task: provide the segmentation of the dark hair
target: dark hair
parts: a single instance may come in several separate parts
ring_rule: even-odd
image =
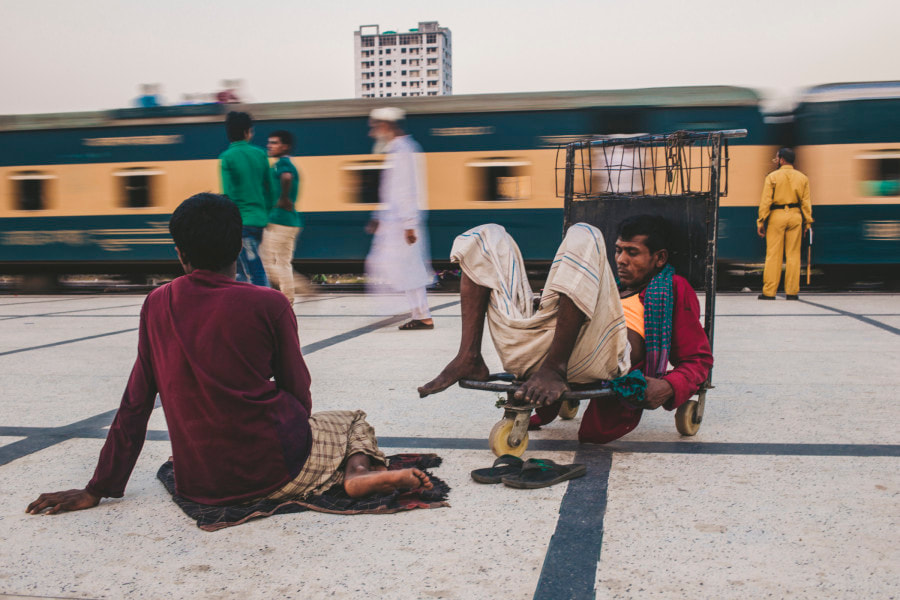
[[[269,137],[275,137],[279,139],[281,143],[286,145],[292,150],[294,141],[293,135],[289,132],[285,130],[278,130],[269,134]]]
[[[232,111],[227,114],[225,123],[228,140],[232,142],[244,140],[247,132],[252,128],[252,121],[251,117],[248,113],[235,111]]]
[[[235,262],[242,248],[242,219],[236,204],[224,196],[207,192],[194,195],[183,202],[176,208],[169,221],[169,231],[185,262],[198,269],[219,270]]]
[[[635,236],[642,235],[646,236],[645,244],[652,254],[662,249],[671,250],[672,236],[670,223],[663,217],[652,215],[635,215],[626,218],[618,224],[617,237],[625,241],[631,241]]]
[[[793,150],[785,147],[778,150],[777,157],[782,159],[789,164],[793,165],[795,161],[795,154]]]

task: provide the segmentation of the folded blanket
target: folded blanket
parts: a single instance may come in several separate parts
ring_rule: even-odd
[[[308,510],[339,514],[385,514],[420,508],[448,507],[447,498],[450,488],[445,482],[426,471],[434,487],[429,490],[422,489],[411,492],[393,492],[389,494],[355,499],[348,496],[341,485],[332,488],[321,495],[311,496],[302,501],[296,500],[285,501],[261,500],[253,504],[224,506],[216,506],[200,504],[179,496],[175,490],[174,470],[172,461],[167,461],[160,468],[157,475],[178,506],[191,518],[196,520],[198,527],[206,531],[213,531],[241,524],[251,519],[281,514],[301,512]],[[434,454],[401,454],[388,457],[390,470],[417,468],[424,470],[440,466],[442,459]]]

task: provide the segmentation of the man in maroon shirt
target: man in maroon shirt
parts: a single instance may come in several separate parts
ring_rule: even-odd
[[[172,446],[176,488],[179,495],[202,504],[227,505],[261,499],[299,499],[340,484],[351,497],[433,485],[420,469],[387,471],[372,430],[361,411],[334,411],[311,414],[310,376],[301,354],[296,318],[289,302],[278,291],[235,281],[235,263],[241,248],[242,223],[237,206],[221,195],[203,193],[184,201],[172,215],[169,228],[186,275],[149,293],[141,312],[137,358],[92,479],[84,489],[42,494],[26,508],[29,513],[69,511],[95,507],[103,497],[121,497],[142,447],[157,392],[162,402]]]
[[[439,392],[463,378],[485,380],[489,372],[480,352],[486,313],[490,319],[491,331],[505,369],[526,380],[515,394],[537,406],[537,414],[531,417],[533,427],[551,422],[559,412],[559,400],[579,366],[607,351],[594,373],[610,373],[597,378],[613,378],[631,370],[644,369],[647,383],[643,404],[639,409],[616,398],[592,399],[584,415],[578,435],[581,442],[605,443],[621,437],[636,427],[644,410],[663,408],[673,410],[688,400],[707,378],[714,359],[701,323],[698,296],[682,276],[671,275],[671,331],[667,360],[675,367],[670,371],[655,372],[645,367],[644,306],[648,285],[667,268],[670,231],[667,221],[657,216],[640,215],[621,222],[615,248],[618,288],[613,282],[600,231],[584,223],[571,226],[556,256],[538,309],[532,309],[530,292],[515,242],[499,226],[482,226],[457,237],[451,257],[459,262],[463,272],[461,284],[462,337],[458,354],[435,379],[417,389],[422,397]],[[530,362],[523,362],[513,349],[526,345],[537,349]],[[497,280],[478,261],[497,267]],[[603,300],[611,289],[616,297],[611,303]],[[538,343],[532,329],[546,334]],[[508,262],[504,254],[516,254],[519,259]],[[497,281],[498,290],[482,284]],[[574,275],[559,272],[568,268]],[[508,308],[518,302],[519,310]]]

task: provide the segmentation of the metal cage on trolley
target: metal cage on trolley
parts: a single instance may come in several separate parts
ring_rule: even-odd
[[[557,196],[564,198],[564,232],[575,223],[588,223],[603,232],[610,264],[615,264],[614,253],[617,226],[626,217],[641,214],[651,214],[666,217],[672,228],[674,242],[669,250],[669,263],[698,291],[705,294],[704,329],[712,348],[714,335],[718,215],[719,199],[728,193],[729,140],[746,136],[746,130],[682,131],[659,135],[613,136],[576,141],[557,148]],[[507,393],[503,418],[492,428],[489,445],[495,454],[523,454],[527,446],[529,417],[534,406],[516,399],[514,394],[522,383],[508,373],[492,374],[488,381],[460,380],[460,387]],[[695,397],[678,408],[675,415],[676,428],[682,435],[695,436],[703,417],[706,392],[711,386],[711,373]],[[562,395],[560,417],[572,419],[576,414],[580,400],[614,395],[602,382],[584,385],[570,384],[571,391]]]

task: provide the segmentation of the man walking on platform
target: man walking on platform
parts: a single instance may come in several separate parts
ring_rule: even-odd
[[[767,248],[763,279],[762,293],[757,297],[761,300],[774,300],[781,276],[782,259],[785,259],[784,287],[787,300],[799,300],[802,233],[811,228],[813,222],[808,178],[793,167],[795,155],[791,149],[781,148],[772,161],[779,167],[766,177],[758,214],[757,227],[758,235],[765,238]]]
[[[375,235],[366,263],[366,274],[374,284],[386,286],[391,291],[405,293],[411,312],[412,319],[398,328],[402,330],[434,329],[426,294],[426,287],[435,279],[428,258],[428,243],[421,210],[425,202],[424,170],[421,161],[421,147],[401,128],[405,113],[398,108],[379,108],[370,113],[370,136],[376,140],[377,151],[388,154],[379,187],[379,198],[383,210],[373,215],[367,230]]]
[[[237,280],[261,286],[269,285],[259,253],[259,249],[273,201],[272,180],[267,156],[265,151],[248,143],[252,137],[252,120],[248,113],[231,111],[226,118],[226,131],[231,145],[219,156],[223,194],[238,206],[243,223],[242,238],[243,246],[237,262]]]
[[[294,299],[294,276],[292,264],[296,241],[302,229],[302,215],[295,210],[299,187],[299,175],[289,156],[293,146],[293,136],[289,131],[280,130],[274,132],[269,136],[267,148],[269,156],[278,159],[272,168],[274,192],[277,200],[268,217],[269,222],[265,229],[263,242],[260,250],[267,277],[292,303]]]

